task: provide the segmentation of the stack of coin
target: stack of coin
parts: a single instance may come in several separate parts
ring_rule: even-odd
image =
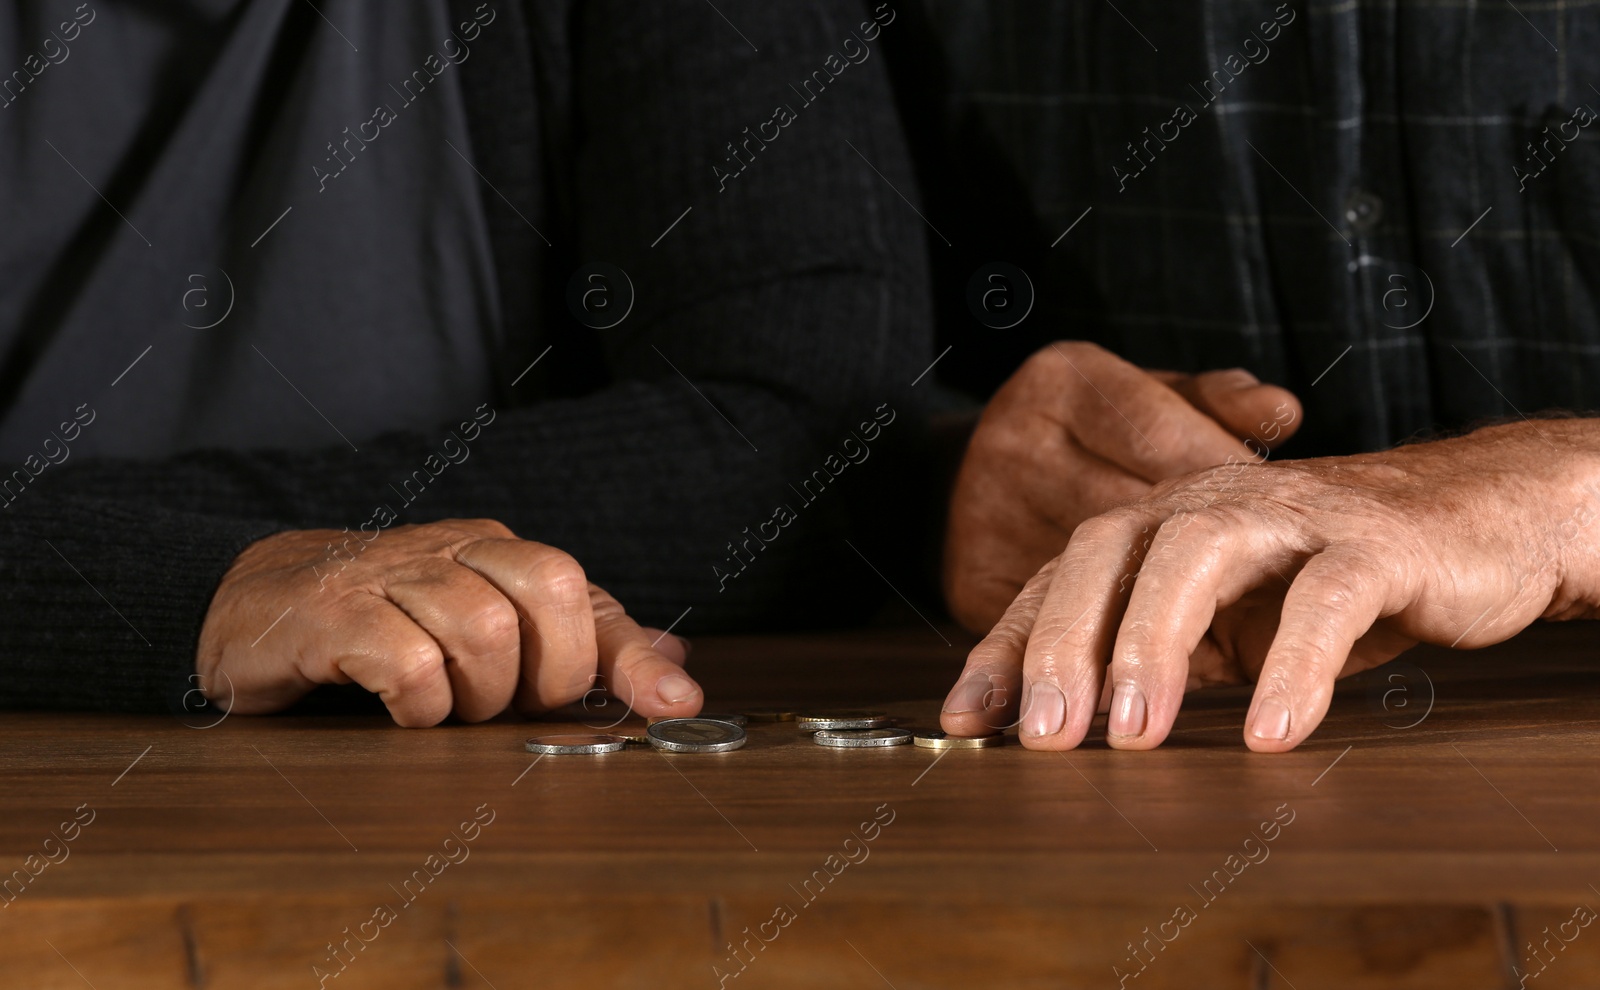
[[[893,724],[893,719],[884,712],[860,710],[824,710],[800,714],[796,720],[797,727],[802,731],[809,732],[824,730],[846,730],[882,728]]]
[[[648,726],[647,735],[652,746],[661,751],[679,753],[716,753],[734,750],[746,745],[747,737],[744,728],[731,722],[701,717],[659,720]]]
[[[622,750],[628,741],[625,736],[597,733],[568,733],[546,735],[527,739],[526,746],[527,751],[546,755],[594,755]]]
[[[862,729],[818,730],[813,736],[814,742],[820,745],[836,748],[876,748],[903,745],[912,741],[912,733],[906,730],[895,728],[870,728]]]

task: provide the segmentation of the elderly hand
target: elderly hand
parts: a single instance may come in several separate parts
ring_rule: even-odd
[[[1062,549],[1079,523],[1170,478],[1231,461],[1255,461],[1289,437],[1299,425],[1300,405],[1291,392],[1261,383],[1242,368],[1193,375],[1141,369],[1090,343],[1060,342],[1038,351],[1009,379],[988,404],[966,450],[951,497],[942,572],[946,602],[955,618],[976,632],[988,631],[1033,574]]]
[[[451,520],[382,530],[370,541],[332,530],[287,531],[259,541],[242,552],[220,583],[201,630],[197,672],[209,698],[236,713],[262,713],[284,708],[319,684],[357,683],[380,696],[398,725],[429,727],[453,713],[467,722],[488,719],[514,704],[525,713],[542,711],[578,700],[599,685],[643,715],[689,716],[699,711],[703,693],[682,669],[688,651],[680,639],[640,628],[607,592],[590,583],[574,558],[550,546],[518,539],[502,524],[489,520]]]
[[[1028,748],[1063,750],[1082,742],[1105,688],[1113,690],[1106,739],[1115,748],[1146,749],[1159,745],[1171,729],[1185,691],[1212,684],[1257,682],[1243,737],[1251,750],[1288,751],[1307,738],[1325,715],[1336,678],[1382,664],[1419,641],[1471,648],[1506,640],[1537,618],[1592,617],[1600,600],[1600,540],[1588,527],[1600,502],[1600,432],[1590,420],[1556,420],[1486,428],[1467,436],[1357,456],[1219,467],[1158,485],[1148,495],[1078,526],[1066,548],[1033,577],[988,636],[972,651],[961,680],[946,701],[943,727],[952,734],[977,734],[1019,720],[1021,740]]]

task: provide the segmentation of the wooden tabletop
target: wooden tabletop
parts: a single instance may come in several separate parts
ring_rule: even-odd
[[[1600,987],[1600,788],[1600,626],[1541,626],[1508,645],[1473,653],[1424,649],[1342,685],[1325,724],[1289,755],[1253,755],[1240,741],[1248,692],[1236,688],[1191,695],[1167,744],[1152,753],[1113,752],[1095,738],[1075,752],[823,749],[790,724],[751,724],[748,747],[730,754],[668,756],[652,750],[534,759],[523,740],[563,726],[508,718],[481,725],[402,731],[376,715],[201,718],[5,713],[0,726],[0,987],[604,987],[1295,987]],[[715,710],[761,705],[878,707],[927,728],[971,641],[925,627],[840,634],[697,640],[692,666]],[[590,726],[610,726],[616,716],[595,709]],[[613,731],[643,731],[631,717]]]

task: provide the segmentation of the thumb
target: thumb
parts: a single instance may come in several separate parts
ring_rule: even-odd
[[[641,630],[651,641],[652,645],[657,652],[679,666],[685,665],[692,648],[691,642],[687,639],[654,627],[642,626]]]
[[[1241,368],[1206,372],[1169,384],[1195,407],[1209,416],[1242,441],[1255,441],[1251,446],[1275,449],[1295,433],[1301,422],[1303,412],[1301,404],[1294,394],[1281,387],[1262,383],[1251,373]]]

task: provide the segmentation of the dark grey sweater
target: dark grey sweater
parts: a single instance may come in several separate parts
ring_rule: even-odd
[[[454,4],[440,16],[455,25],[493,14],[449,79],[347,160],[320,147],[332,134],[282,123],[363,59],[422,62],[400,33],[379,31],[368,3],[215,2],[201,25],[155,25],[107,4],[74,40],[76,58],[48,66],[0,114],[0,330],[5,336],[3,430],[6,455],[23,474],[0,497],[0,706],[169,708],[187,686],[200,624],[219,578],[244,545],[285,527],[373,528],[452,517],[491,517],[572,553],[641,620],[692,630],[815,623],[860,614],[886,593],[884,584],[846,539],[890,576],[910,563],[892,537],[916,517],[895,487],[919,438],[917,377],[932,359],[923,220],[877,45],[895,15],[840,0],[811,4],[719,3]],[[94,121],[109,102],[136,121],[119,147],[48,145],[22,115],[48,92]],[[632,309],[618,326],[595,331],[574,317],[567,289],[579,267],[600,260],[624,270],[633,290]],[[170,28],[162,87],[128,93],[92,56]],[[196,344],[185,290],[186,271],[235,275],[236,311]],[[174,169],[196,188],[226,192],[200,205],[157,195]],[[54,32],[43,6],[27,4],[6,32]],[[247,118],[227,148],[201,118],[211,112]],[[214,67],[244,49],[261,74],[241,83]],[[154,348],[113,387],[107,381],[150,341]],[[256,248],[248,246],[284,206],[294,207]],[[241,40],[238,32],[265,19],[271,36]],[[94,421],[63,431],[81,401]]]

